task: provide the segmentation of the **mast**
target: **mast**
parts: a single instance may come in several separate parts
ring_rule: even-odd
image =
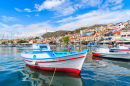
[[[46,29],[46,44],[47,42],[47,27]]]
[[[18,38],[18,30],[17,32],[17,40]]]
[[[11,32],[11,45],[12,43],[12,30]]]
[[[0,36],[1,37],[0,41],[2,41],[2,30]]]
[[[2,38],[2,30],[1,32],[1,40]]]
[[[8,39],[8,33],[7,35],[7,41]],[[8,44],[8,41],[7,42]]]
[[[74,31],[74,46],[75,44],[75,29]]]
[[[4,36],[4,32],[1,40],[3,41]]]

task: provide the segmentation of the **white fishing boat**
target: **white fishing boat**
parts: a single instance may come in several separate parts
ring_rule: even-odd
[[[5,44],[0,44],[0,47],[7,47],[7,45]]]
[[[94,51],[92,53],[93,56],[97,56],[107,58],[120,59],[126,59],[130,60],[130,52],[110,52],[109,48],[105,47],[107,48],[102,47],[104,48],[98,48]]]
[[[77,75],[79,74],[81,70],[87,54],[88,53],[88,49],[84,49],[83,52],[71,51],[73,52],[54,52],[51,50],[49,45],[47,44],[40,44],[34,43],[33,45],[33,49],[19,49],[22,50],[21,57],[22,55],[22,57],[28,65],[34,67],[34,68],[38,68],[44,70],[49,70],[54,71],[56,67],[56,71],[61,71],[66,72],[73,73]]]
[[[18,44],[14,45],[17,47],[22,47],[22,45]]]
[[[8,43],[8,47],[15,47],[15,45],[11,43]]]
[[[113,52],[130,52],[130,47],[128,47],[123,44],[119,44],[118,47],[110,48],[110,51]]]

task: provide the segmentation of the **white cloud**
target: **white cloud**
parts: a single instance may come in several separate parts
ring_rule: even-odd
[[[89,26],[96,24],[106,24],[113,23],[124,22],[130,19],[127,18],[130,18],[130,10],[126,10],[122,11],[118,10],[119,11],[109,11],[99,10],[95,11],[97,10],[87,13],[83,14],[84,15],[79,15],[75,17],[70,17],[57,21],[59,23],[65,23],[63,24],[62,24],[56,27],[57,26],[51,26],[53,25],[49,24],[51,22],[45,22],[34,24],[32,24],[25,26],[18,24],[9,26],[5,24],[1,23],[0,24],[0,30],[4,31],[9,34],[10,34],[12,30],[14,35],[15,34],[16,34],[18,30],[18,34],[20,38],[28,37],[33,36],[33,37],[35,36],[39,36],[46,32],[46,28],[47,28],[49,33],[49,31],[53,32],[51,31],[62,30],[72,30],[76,29],[80,27]]]
[[[61,10],[57,10],[57,14],[60,18],[60,16],[64,16],[72,14],[76,11],[73,7],[70,6],[66,8]]]
[[[13,17],[2,16],[2,20],[6,22],[13,21],[19,20],[17,18]]]
[[[30,15],[26,15],[28,17],[32,17]]]
[[[123,6],[122,4],[111,8],[113,10],[121,9]]]
[[[32,12],[29,8],[25,8],[24,11],[28,12]]]
[[[102,0],[82,0],[81,6],[82,5],[84,5],[80,7],[88,6],[92,7],[100,5],[102,2]]]
[[[73,30],[81,27],[94,25],[95,24],[105,24],[114,23],[123,22],[129,20],[128,18],[130,17],[130,10],[118,11],[107,11],[100,10],[96,11],[92,11],[92,12],[81,15],[79,15],[76,17],[72,17],[66,18],[58,21],[56,22],[66,23],[61,25],[62,26],[57,27],[59,31],[60,29],[67,30]],[[69,22],[67,21],[73,21],[71,22],[67,23]]]
[[[24,11],[29,12],[33,12],[40,11],[44,10],[53,11],[57,18],[58,17],[65,16],[73,14],[73,13],[79,9],[83,9],[91,7],[96,7],[103,10],[112,10],[121,9],[123,6],[123,0],[106,0],[103,4],[103,0],[77,0],[71,1],[73,0],[46,0],[41,3],[43,4],[35,4],[34,8],[37,10],[32,10],[28,8],[23,9],[25,10],[21,10],[17,8],[14,9],[20,12]]]
[[[39,36],[45,33],[46,31],[46,27],[48,32],[52,32],[55,27],[50,25],[46,22],[41,22],[43,23],[31,24],[26,26],[18,24],[12,25],[11,26],[1,23],[0,24],[1,28],[0,26],[0,30],[3,32],[1,33],[8,34],[9,37],[7,38],[11,39],[11,31],[12,33],[12,39],[17,38],[18,35],[18,39],[19,38],[23,38],[32,37]],[[17,33],[18,31],[18,34]]]
[[[39,14],[34,15],[37,16],[39,16]]]
[[[37,4],[35,4],[35,8],[39,11],[44,10],[46,9],[50,11],[54,11],[55,13],[55,15],[60,16],[64,16],[73,14],[74,12],[80,8],[81,9],[88,7],[94,7],[100,5],[102,2],[102,0],[83,0],[79,1],[81,0],[77,1],[77,0],[72,2],[71,0],[48,0],[44,1],[41,5]]]
[[[22,10],[18,8],[14,8],[15,10],[19,12],[24,12]]]
[[[111,3],[120,4],[124,1],[122,0],[105,0]]]
[[[124,4],[123,5],[123,0],[106,0],[104,4],[102,5],[101,5],[100,9],[104,9],[107,10],[105,9],[110,10],[114,10],[121,9],[122,8]]]
[[[54,7],[56,7],[62,4],[62,2],[63,4],[65,0],[47,0],[43,2],[42,5],[36,4],[35,3],[35,8],[39,10],[37,11],[40,11],[46,9],[50,9]]]
[[[74,19],[71,15],[70,17],[57,21],[59,23],[64,23],[73,21]]]

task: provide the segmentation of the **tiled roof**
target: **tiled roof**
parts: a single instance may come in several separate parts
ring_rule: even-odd
[[[121,32],[113,32],[110,34],[116,34]]]
[[[83,37],[88,37],[93,36],[95,35],[83,35]]]

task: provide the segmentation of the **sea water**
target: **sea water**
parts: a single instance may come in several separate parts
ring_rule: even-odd
[[[128,61],[124,61],[108,59],[104,59],[95,57],[92,57],[91,52],[92,51],[90,51],[85,61],[82,69],[80,75],[74,75],[62,72],[56,72],[56,73],[53,80],[51,84],[51,86],[130,86],[130,62]],[[21,51],[16,47],[0,47],[0,86],[48,86],[50,83],[51,79],[53,75],[53,71],[47,71],[36,69],[26,65],[26,64],[20,55]],[[79,48],[81,47],[75,47],[74,51],[75,50],[79,52],[88,47]],[[58,47],[52,47],[52,49],[56,48]],[[59,46],[58,48],[60,48]],[[91,59],[92,58],[94,59]],[[126,75],[123,75],[124,74]]]

